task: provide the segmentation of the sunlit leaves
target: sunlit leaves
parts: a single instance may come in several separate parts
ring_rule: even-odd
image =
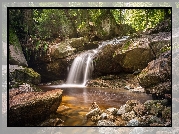
[[[128,9],[125,15],[126,21],[124,21],[128,24],[133,25],[131,26],[137,30],[137,31],[140,30],[144,30],[148,28],[152,28],[162,20],[164,19],[164,17],[163,10],[161,9]]]

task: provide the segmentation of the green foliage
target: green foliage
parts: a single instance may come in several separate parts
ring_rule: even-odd
[[[10,28],[9,31],[9,44],[13,45],[16,47],[14,48],[19,48],[21,51],[20,43],[18,38],[16,34],[12,28]]]
[[[36,32],[37,36],[40,36],[42,40],[43,39],[47,39],[52,37],[55,36],[57,37],[58,34],[60,34],[60,30],[61,32],[63,27],[65,29],[66,24],[64,23],[67,22],[67,18],[65,17],[62,9],[44,9],[42,10],[34,10],[34,18],[33,18],[36,24],[35,27],[36,25],[36,30],[37,30]]]
[[[144,30],[148,28],[152,28],[155,27],[158,23],[164,19],[164,17],[163,10],[161,9],[129,9],[127,10],[126,11],[125,16],[126,20],[125,22],[130,25],[134,28],[137,30],[135,31]]]
[[[44,44],[44,41],[52,41],[56,38],[63,37],[61,38],[66,38],[71,37],[69,38],[77,37],[77,33],[82,34],[78,36],[88,36],[92,33],[97,32],[96,35],[100,35],[101,37],[107,35],[106,31],[103,31],[102,26],[102,20],[108,17],[113,19],[114,18],[118,25],[120,23],[123,29],[125,24],[133,27],[137,31],[143,31],[149,28],[153,28],[166,17],[171,14],[171,10],[157,9],[119,9],[121,8],[115,9],[66,9],[60,8],[62,9],[11,9],[9,12],[9,24],[10,28],[14,30],[14,32],[10,31],[9,40],[10,38],[10,43],[17,42],[18,38],[20,41],[28,42],[29,38],[30,38],[34,41],[35,49],[38,49],[40,45],[43,46],[42,50],[46,51],[48,47],[47,43]],[[47,6],[54,3],[43,3]],[[150,3],[146,3],[144,6],[150,5]],[[99,5],[104,6],[103,3],[99,3]],[[78,5],[78,3],[68,3],[73,4]],[[60,5],[62,4],[55,3],[56,4]],[[129,29],[126,30],[129,31]],[[94,3],[89,3],[92,4]],[[138,4],[140,3],[135,3]],[[130,32],[125,32],[128,33]]]

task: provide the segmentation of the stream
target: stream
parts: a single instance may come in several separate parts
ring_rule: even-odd
[[[62,87],[63,92],[62,101],[56,112],[60,114],[60,118],[64,121],[63,125],[66,126],[95,126],[95,125],[92,121],[88,120],[87,122],[83,123],[86,114],[90,111],[89,109],[92,103],[95,102],[97,103],[101,110],[105,110],[105,109],[114,107],[118,109],[123,105],[129,100],[138,100],[142,103],[143,103],[148,100],[151,100],[152,98],[151,96],[144,93],[137,93],[129,92],[128,90],[120,89],[118,90],[101,88],[81,87],[82,88],[77,87],[73,87],[65,88]],[[57,89],[60,87],[57,85],[54,85],[50,86],[39,86],[43,91],[47,91],[55,89]]]

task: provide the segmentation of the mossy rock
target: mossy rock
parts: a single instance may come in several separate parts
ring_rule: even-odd
[[[87,43],[87,39],[83,37],[79,37],[81,38],[73,38],[69,40],[70,47],[71,46],[74,48],[78,48],[83,46],[86,41]]]
[[[30,83],[35,84],[39,84],[41,82],[41,78],[40,74],[39,74],[36,72],[31,68],[26,68],[26,67],[22,69],[16,69],[15,72],[15,81],[22,82]]]

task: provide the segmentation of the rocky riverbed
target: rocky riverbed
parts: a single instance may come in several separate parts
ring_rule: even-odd
[[[90,119],[93,122],[98,126],[171,126],[171,107],[169,106],[167,106],[167,100],[149,100],[144,103],[143,104],[136,100],[128,100],[127,102],[118,109],[118,108],[113,107],[103,110],[102,111],[95,101],[94,101],[89,109],[91,110],[86,114],[86,121]]]

